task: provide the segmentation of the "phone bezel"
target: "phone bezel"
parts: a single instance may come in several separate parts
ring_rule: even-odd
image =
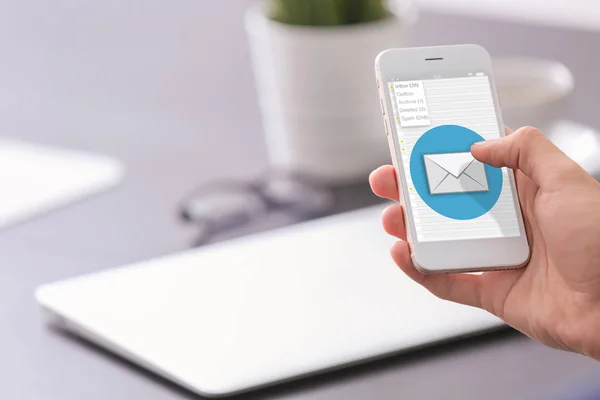
[[[391,120],[392,100],[387,89],[387,83],[395,79],[408,80],[416,80],[435,75],[450,76],[469,70],[483,72],[489,77],[498,124],[501,136],[505,135],[500,106],[492,73],[491,59],[488,53],[483,47],[476,45],[443,46],[386,50],[378,55],[375,65],[380,97],[382,101],[388,139],[393,162],[398,176],[401,203],[404,208],[408,240],[411,246],[412,258],[416,268],[425,273],[447,273],[495,270],[521,267],[528,261],[530,253],[513,171],[509,169],[508,173],[521,234],[517,237],[507,237],[459,240],[419,242],[416,238],[416,231],[410,203],[404,201],[408,192],[403,164],[400,160],[399,143],[395,123]]]

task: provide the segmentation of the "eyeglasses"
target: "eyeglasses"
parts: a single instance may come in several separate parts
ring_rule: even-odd
[[[265,220],[271,220],[271,224],[282,225],[320,217],[332,212],[334,204],[334,192],[309,176],[296,173],[269,171],[253,181],[234,180],[207,184],[195,190],[182,201],[179,215],[186,221],[195,225],[200,233],[195,245],[200,245],[219,235],[253,225],[260,221],[264,225]]]

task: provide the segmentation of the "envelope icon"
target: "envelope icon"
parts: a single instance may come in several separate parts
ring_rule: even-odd
[[[424,160],[427,178],[430,194],[464,193],[473,192],[488,191],[489,189],[487,178],[484,165],[473,157],[470,152],[459,152],[457,153],[425,154]]]

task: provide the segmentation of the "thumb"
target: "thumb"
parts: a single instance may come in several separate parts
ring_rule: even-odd
[[[576,164],[570,159],[536,128],[528,127],[522,127],[513,133],[498,140],[477,142],[471,148],[472,155],[478,160],[497,168],[504,167],[520,170],[535,182],[539,187],[548,187],[557,183],[557,178],[569,176],[568,172],[572,170]]]

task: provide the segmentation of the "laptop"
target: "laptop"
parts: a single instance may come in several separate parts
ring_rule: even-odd
[[[379,224],[383,206],[379,205],[155,259],[39,287],[35,294],[47,317],[47,322],[87,339],[197,394],[213,397],[235,394],[285,381],[355,364],[459,337],[485,332],[502,326],[502,322],[485,311],[440,300],[406,277],[392,262],[388,251],[394,239],[385,234]]]

